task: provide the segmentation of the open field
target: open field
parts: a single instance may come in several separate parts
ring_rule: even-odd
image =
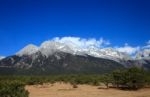
[[[98,89],[98,86],[82,85],[78,85],[78,88],[72,88],[72,85],[68,84],[60,83],[56,83],[52,85],[51,84],[39,85],[26,86],[26,88],[30,93],[29,97],[150,97],[150,89],[147,88],[136,91],[128,91],[113,89]]]

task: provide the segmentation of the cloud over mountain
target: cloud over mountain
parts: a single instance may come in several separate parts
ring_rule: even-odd
[[[118,50],[120,52],[126,53],[130,55],[132,55],[139,51],[140,49],[140,47],[139,46],[135,47],[130,46],[126,43],[123,47],[115,47],[117,51]]]
[[[56,37],[44,42],[39,46],[33,45],[28,45],[18,52],[17,55],[26,55],[35,53],[39,51],[40,51],[45,55],[47,56],[51,54],[56,51],[61,51],[74,54],[80,54],[78,55],[85,54],[86,54],[98,57],[106,57],[107,55],[107,59],[109,57],[113,58],[112,57],[122,58],[127,57],[127,55],[135,58],[138,54],[138,57],[140,57],[144,55],[147,56],[149,56],[150,48],[150,42],[149,40],[145,46],[132,46],[127,44],[126,42],[124,46],[111,46],[114,45],[110,43],[109,40],[106,40],[102,38],[97,39],[95,38],[89,38],[71,37]]]
[[[144,49],[150,49],[150,40],[145,44],[147,45],[142,48]]]
[[[99,48],[110,44],[111,43],[107,40],[105,40],[102,38],[98,39],[98,40],[94,38],[89,38],[89,39],[77,37],[65,37],[59,38],[61,37],[55,37],[57,38],[53,38],[52,40],[57,42],[64,43],[66,44],[67,42],[67,44],[75,46],[81,48],[89,48],[94,47]]]

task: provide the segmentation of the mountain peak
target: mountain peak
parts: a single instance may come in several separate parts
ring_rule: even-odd
[[[5,57],[4,56],[0,56],[0,60],[4,59]]]
[[[30,55],[36,53],[39,49],[36,45],[30,44],[26,46],[18,52],[15,54],[20,56],[25,55]]]
[[[67,45],[64,43],[62,43],[54,41],[46,41],[42,43],[40,47],[40,52],[45,55],[48,56],[54,53],[54,52],[63,51],[61,52],[71,53],[72,55],[73,50],[74,49],[72,49]]]

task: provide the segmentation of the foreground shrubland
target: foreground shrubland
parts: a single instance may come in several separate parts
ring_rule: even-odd
[[[74,74],[58,75],[40,76],[1,76],[0,79],[0,97],[28,97],[28,92],[24,89],[25,85],[43,85],[43,83],[50,83],[52,84],[57,82],[70,83],[74,88],[78,88],[78,84],[85,84],[98,86],[103,83],[104,84],[105,84],[107,88],[111,87],[115,88],[124,89],[136,90],[144,87],[148,87],[150,84],[150,73],[143,70],[144,69],[134,67],[124,70],[117,70],[113,72],[111,73],[113,74],[105,74],[101,75],[95,74]]]
[[[19,81],[0,81],[0,97],[28,97],[28,93],[29,94],[27,90],[25,90],[24,86],[25,88],[25,84],[24,84]]]

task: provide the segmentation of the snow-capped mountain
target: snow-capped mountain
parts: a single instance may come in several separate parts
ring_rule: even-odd
[[[18,52],[15,54],[20,56],[27,55],[31,55],[37,52],[39,49],[38,47],[32,44],[30,44],[28,45],[22,49]]]
[[[86,53],[92,56],[106,58],[115,60],[119,59],[123,59],[126,60],[130,59],[130,56],[124,53],[119,52],[116,50],[112,48],[104,48],[102,49],[88,49]]]
[[[143,52],[140,52],[136,55],[139,56],[139,59],[135,59],[131,58],[128,54],[122,53],[113,48],[100,48],[92,46],[84,48],[85,47],[80,47],[70,42],[63,43],[56,41],[44,41],[40,46],[36,46],[32,44],[30,44],[26,46],[14,55],[12,56],[7,57],[2,60],[0,60],[0,73],[7,74],[41,74],[62,73],[106,73],[119,68],[126,68],[134,66],[144,67],[145,69],[150,70],[150,60],[144,59],[141,57],[149,57],[150,52],[148,51],[150,50],[143,50]]]
[[[67,45],[66,44],[53,41],[45,41],[47,42],[43,42],[39,48],[39,51],[44,55],[48,57],[50,55],[51,55],[56,52],[64,52],[73,54],[74,53],[74,49],[72,49]]]
[[[0,56],[0,60],[4,59],[5,57],[4,56]]]
[[[117,61],[120,59],[122,59],[126,60],[130,59],[130,56],[126,54],[119,52],[116,50],[112,48],[104,48],[102,49],[93,47],[85,48],[81,48],[71,43],[62,43],[54,41],[46,41],[42,43],[41,46],[37,47],[38,46],[32,45],[33,44],[28,45],[18,52],[16,55],[22,56],[23,55],[31,55],[37,52],[41,52],[44,55],[48,57],[49,56],[55,53],[56,52],[62,52],[69,53],[75,55],[81,55],[86,56],[84,55],[89,55],[94,57],[103,58],[111,59]]]

